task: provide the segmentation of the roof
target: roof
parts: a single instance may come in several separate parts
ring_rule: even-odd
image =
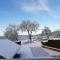
[[[7,39],[3,39],[1,40],[0,41],[0,55],[4,57],[9,59],[13,57],[17,52],[20,48],[20,46],[13,42]]]

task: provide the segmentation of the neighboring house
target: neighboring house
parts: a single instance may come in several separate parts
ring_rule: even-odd
[[[59,30],[52,32],[52,36],[56,38],[60,38],[60,30]]]
[[[0,42],[0,56],[4,57],[5,58],[9,59],[13,58],[16,53],[17,53],[20,48],[20,46],[13,42],[7,39],[1,39]]]

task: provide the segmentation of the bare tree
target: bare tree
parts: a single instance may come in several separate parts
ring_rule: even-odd
[[[5,34],[4,32],[5,37],[13,41],[19,40],[18,39],[17,27],[16,25],[9,25],[6,29]]]
[[[23,20],[20,25],[20,27],[19,27],[22,32],[25,31],[27,31],[30,39],[30,43],[31,42],[31,38],[32,32],[37,30],[39,26],[40,25],[36,22],[32,22],[29,20]]]
[[[47,27],[45,26],[42,32],[42,35],[46,35],[47,37],[48,40],[49,38],[49,37],[51,34],[51,30]]]

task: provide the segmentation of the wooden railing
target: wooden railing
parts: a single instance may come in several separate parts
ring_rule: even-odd
[[[1,60],[60,60],[60,58],[58,57],[38,57],[40,58],[34,57],[36,58],[26,58],[14,59],[0,59]]]

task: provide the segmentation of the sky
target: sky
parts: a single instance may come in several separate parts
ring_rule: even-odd
[[[44,27],[45,26],[49,27],[51,30],[60,29],[60,0],[0,0],[0,35],[3,35],[3,33],[8,25],[11,24],[16,24],[16,25],[20,24],[22,20],[27,20],[36,21],[40,24],[39,31],[36,33],[39,33]]]

